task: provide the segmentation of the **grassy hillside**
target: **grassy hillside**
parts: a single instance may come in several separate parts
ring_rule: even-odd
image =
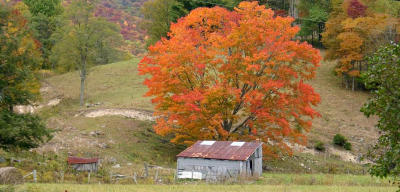
[[[86,85],[86,103],[100,103],[101,107],[124,108],[134,108],[151,110],[152,106],[149,98],[143,97],[143,96],[147,89],[142,83],[145,77],[138,75],[137,66],[139,59],[134,59],[128,61],[120,62],[112,64],[99,66],[90,69]],[[80,88],[79,72],[72,72],[50,78],[46,80],[47,84],[52,90],[47,91],[51,94],[61,95],[65,99],[71,100],[72,104],[76,105],[78,104],[78,100]],[[49,95],[43,95],[48,99]]]
[[[336,133],[340,133],[346,136],[353,145],[353,153],[358,154],[365,153],[368,146],[374,143],[378,135],[374,125],[377,122],[375,118],[366,118],[359,110],[368,97],[367,93],[359,91],[353,92],[342,87],[340,78],[333,75],[333,68],[335,64],[331,62],[322,62],[317,72],[317,76],[310,83],[321,96],[321,102],[317,109],[323,116],[314,120],[312,130],[309,134],[309,148],[318,140],[330,145],[333,137]],[[86,94],[86,102],[93,104],[97,103],[101,104],[90,109],[103,108],[125,108],[149,110],[153,109],[149,98],[143,96],[147,89],[143,84],[144,77],[138,75],[137,68],[138,59],[122,62],[96,67],[91,69],[87,82]],[[72,105],[77,106],[79,94],[79,77],[77,72],[73,72],[47,79],[48,84],[53,90],[48,92],[59,94],[65,99],[70,101]]]
[[[318,118],[313,121],[313,128],[310,134],[309,133],[310,144],[313,144],[316,140],[320,140],[331,145],[333,136],[338,133],[345,135],[353,146],[352,153],[358,155],[366,153],[369,147],[377,141],[378,136],[378,132],[374,125],[378,122],[376,117],[366,118],[360,111],[361,106],[365,103],[369,96],[368,92],[358,91],[352,91],[343,87],[341,83],[341,78],[333,75],[334,68],[336,64],[335,62],[331,62],[323,61],[317,71],[316,78],[310,82],[316,92],[320,94],[321,98],[321,103],[316,108],[320,113],[322,117]]]
[[[78,71],[52,77],[44,80],[42,89],[43,103],[47,103],[55,98],[62,98],[61,103],[55,106],[47,106],[40,109],[39,114],[46,119],[48,127],[56,130],[54,138],[48,143],[34,150],[41,153],[58,153],[60,162],[64,162],[67,155],[73,155],[89,157],[97,156],[108,162],[110,166],[120,164],[121,168],[112,168],[113,172],[129,174],[136,168],[142,169],[144,162],[173,168],[175,164],[175,155],[185,147],[169,143],[169,139],[160,137],[153,132],[152,127],[153,122],[129,118],[121,116],[112,116],[102,115],[96,118],[84,116],[89,112],[96,110],[113,109],[118,110],[123,109],[127,110],[151,112],[153,108],[149,98],[143,96],[147,89],[143,84],[144,77],[138,75],[137,66],[139,59],[95,67],[90,70],[86,86],[86,104],[83,108],[79,106],[79,78]],[[313,128],[309,135],[309,151],[317,140],[323,141],[330,150],[329,153],[315,153],[314,155],[297,152],[291,157],[283,157],[277,160],[265,161],[264,166],[265,170],[277,172],[314,173],[350,173],[361,174],[366,172],[366,167],[361,165],[342,161],[341,153],[347,153],[340,148],[334,147],[331,143],[334,134],[340,133],[346,136],[353,145],[352,155],[360,156],[366,151],[367,147],[375,142],[377,135],[374,125],[376,120],[366,118],[358,111],[362,104],[367,99],[368,94],[361,92],[352,92],[341,87],[339,78],[332,75],[334,63],[323,62],[318,70],[316,78],[310,82],[323,99],[317,109],[323,116],[314,121]]]

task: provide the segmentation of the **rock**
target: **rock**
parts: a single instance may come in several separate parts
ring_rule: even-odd
[[[112,157],[108,158],[107,158],[106,162],[112,164],[116,164],[117,162],[116,158]]]
[[[99,142],[98,147],[103,149],[110,148],[110,146],[106,143],[100,143]]]
[[[6,161],[6,159],[0,156],[0,163],[5,163]]]
[[[115,164],[117,165],[112,166],[112,168],[120,168],[121,167],[120,164]]]
[[[9,184],[19,184],[23,183],[23,177],[19,170],[13,167],[3,167],[5,168],[0,168],[0,185]]]
[[[131,166],[133,164],[131,163],[127,163],[128,166]]]
[[[101,131],[95,130],[97,131],[92,131],[88,134],[95,137],[98,136],[104,135],[105,134]]]

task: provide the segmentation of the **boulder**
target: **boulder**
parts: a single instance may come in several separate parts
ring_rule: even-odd
[[[19,184],[23,183],[23,177],[19,170],[13,167],[2,167],[4,168],[0,168],[0,185],[2,185],[7,184],[5,185],[14,184]]]

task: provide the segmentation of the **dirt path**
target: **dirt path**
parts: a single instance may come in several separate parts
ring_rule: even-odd
[[[348,151],[338,149],[333,146],[327,146],[326,149],[325,154],[330,155],[332,155],[340,157],[340,159],[344,161],[349,162],[360,164],[365,164],[372,163],[372,161],[365,159],[361,161],[360,160],[357,156]],[[296,144],[294,145],[288,145],[295,151],[308,154],[315,155],[322,153],[318,151],[317,150],[308,148],[304,146]]]
[[[58,95],[54,95],[56,94],[54,90],[50,84],[45,81],[43,81],[40,90],[41,96],[46,95],[48,99],[44,98],[44,100],[49,100],[48,101],[47,103],[36,103],[32,105],[18,105],[14,107],[14,111],[17,113],[22,114],[30,113],[34,113],[38,110],[44,107],[50,107],[58,105],[62,100],[62,96]]]
[[[35,113],[38,110],[44,107],[49,106],[49,107],[58,105],[61,101],[63,99],[58,98],[54,98],[54,99],[49,100],[49,102],[45,104],[33,105],[18,105],[14,107],[15,112],[21,114],[31,113]]]
[[[120,116],[146,121],[155,121],[155,119],[152,115],[152,113],[138,110],[132,109],[97,109],[95,110],[94,110],[86,112],[83,113],[83,116],[93,118],[105,116]]]

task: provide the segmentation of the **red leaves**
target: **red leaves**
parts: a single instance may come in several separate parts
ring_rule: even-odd
[[[288,146],[283,143],[284,138],[297,142],[302,135],[301,126],[309,131],[309,121],[304,121],[305,117],[313,117],[318,114],[310,107],[319,103],[319,97],[310,86],[302,82],[312,78],[321,58],[318,50],[313,49],[309,44],[292,41],[299,28],[291,26],[292,18],[274,17],[273,11],[259,5],[255,2],[243,2],[232,12],[219,7],[209,8],[198,8],[171,26],[170,38],[161,40],[154,46],[150,47],[149,53],[141,62],[139,68],[140,74],[149,76],[145,83],[149,88],[147,95],[154,97],[153,101],[156,105],[157,114],[164,120],[157,121],[156,132],[160,134],[172,133],[176,136],[171,142],[182,143],[191,143],[198,139],[237,140],[250,140],[259,139],[269,144],[277,144],[268,151],[273,154],[280,150],[286,151]]]
[[[366,15],[366,11],[367,7],[364,5],[358,0],[351,0],[348,8],[347,11],[348,16],[354,19],[355,18],[360,17],[364,17]]]

